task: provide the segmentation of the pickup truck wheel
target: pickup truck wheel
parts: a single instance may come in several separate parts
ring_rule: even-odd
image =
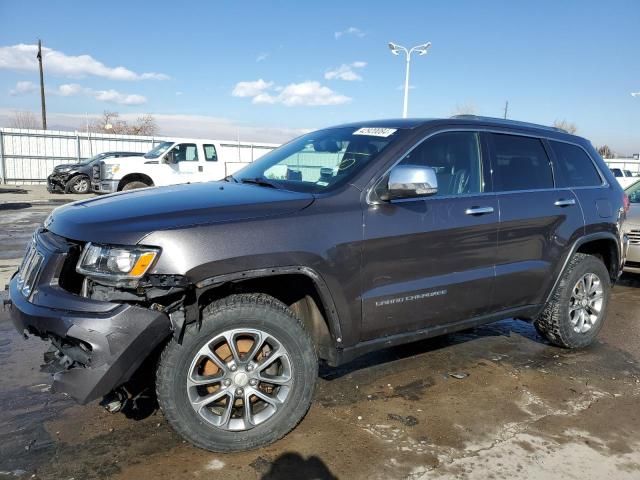
[[[143,182],[139,181],[132,181],[127,183],[123,186],[122,191],[126,191],[135,189],[144,188],[150,186]]]
[[[65,187],[65,193],[84,194],[88,193],[90,189],[90,182],[88,177],[84,175],[77,175],[68,182]]]
[[[209,305],[202,311],[202,323],[187,325],[182,343],[172,339],[162,353],[157,372],[157,395],[160,406],[170,425],[188,441],[203,449],[219,452],[250,450],[276,441],[295,427],[304,416],[310,407],[318,373],[318,362],[313,342],[301,323],[286,305],[269,296],[261,294],[244,294],[230,296]]]
[[[602,327],[606,314],[610,290],[609,274],[603,262],[595,256],[579,253],[575,253],[572,258],[551,299],[534,323],[537,330],[553,344],[559,346],[567,348],[578,348],[585,347],[591,344]]]

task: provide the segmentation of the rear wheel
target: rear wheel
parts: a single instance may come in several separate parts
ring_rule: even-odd
[[[568,348],[581,348],[591,344],[602,327],[606,314],[610,290],[609,274],[603,262],[598,258],[591,255],[576,253],[572,258],[551,299],[540,315],[534,322],[536,329],[552,343],[556,345]]]
[[[127,183],[123,186],[122,191],[126,191],[135,189],[144,188],[150,186],[143,182],[139,181],[132,181]]]
[[[65,192],[68,193],[81,194],[85,194],[89,192],[90,188],[90,182],[88,177],[84,175],[77,175],[68,182],[65,187]]]
[[[267,295],[253,294],[249,295],[234,295],[213,303],[203,310],[201,326],[194,324],[188,326],[181,344],[173,339],[165,348],[158,367],[157,382],[158,400],[167,420],[175,430],[194,445],[213,451],[238,451],[252,449],[275,441],[290,431],[305,415],[310,405],[317,377],[317,358],[312,340],[300,322],[284,304]]]

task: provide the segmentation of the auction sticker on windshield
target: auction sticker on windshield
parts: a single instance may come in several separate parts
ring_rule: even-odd
[[[397,129],[389,128],[363,127],[354,132],[353,135],[362,135],[382,137],[388,137],[397,131]]]

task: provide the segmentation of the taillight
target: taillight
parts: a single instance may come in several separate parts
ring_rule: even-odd
[[[625,214],[627,213],[630,207],[630,201],[628,195],[625,193],[623,193],[623,207]]]

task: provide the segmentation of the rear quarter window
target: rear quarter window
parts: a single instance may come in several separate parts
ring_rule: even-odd
[[[602,180],[592,160],[583,149],[578,146],[566,143],[554,141],[549,141],[556,158],[557,181],[558,187],[580,187],[599,186],[602,184]]]

